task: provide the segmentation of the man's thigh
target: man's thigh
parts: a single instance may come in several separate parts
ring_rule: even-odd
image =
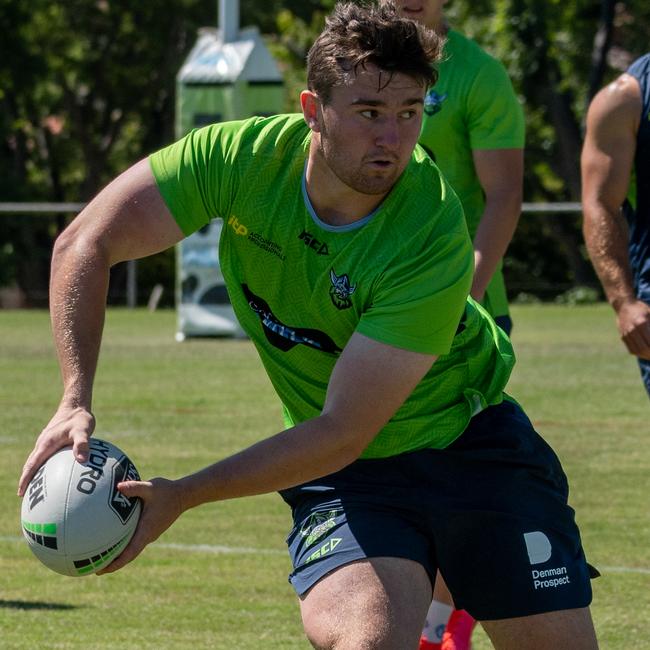
[[[551,648],[555,650],[596,650],[598,646],[589,608],[581,608],[510,619],[487,621],[480,621],[497,650],[547,650]]]
[[[431,599],[431,584],[428,574],[419,563],[401,558],[379,557],[346,564],[323,577],[300,599],[301,613],[306,634],[314,647],[323,650],[413,650],[417,648],[423,624]]]

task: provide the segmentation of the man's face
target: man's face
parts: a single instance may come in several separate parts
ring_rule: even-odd
[[[417,21],[434,30],[439,30],[442,24],[443,14],[443,6],[447,0],[395,0],[395,3],[403,16]]]
[[[390,75],[373,66],[368,66],[351,75],[348,83],[333,88],[329,102],[324,105],[317,99],[316,125],[308,120],[313,131],[317,146],[317,153],[334,175],[344,184],[362,194],[379,195],[388,193],[408,164],[420,132],[425,87],[409,76],[399,73],[394,75],[387,84]]]

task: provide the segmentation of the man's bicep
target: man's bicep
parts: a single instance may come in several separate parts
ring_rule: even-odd
[[[583,194],[582,198],[587,211],[592,203],[602,204],[613,210],[621,205],[627,194],[636,147],[637,109],[637,100],[628,88],[618,88],[613,84],[597,93],[588,111],[586,132],[581,158]]]
[[[581,157],[582,189],[582,200],[587,210],[592,203],[602,204],[612,210],[618,209],[623,202],[628,191],[635,148],[635,141],[623,130],[615,129],[610,126],[597,126],[587,131]],[[608,131],[606,135],[597,135],[598,130]]]
[[[355,332],[346,346],[333,370],[329,384],[323,413],[339,422],[353,433],[363,438],[363,449],[397,411],[431,367],[437,356],[401,349],[374,340]]]
[[[105,251],[111,265],[119,262],[148,256],[166,249],[180,241],[184,235],[161,196],[147,159],[137,163],[114,180],[95,197],[75,220],[71,226],[82,238],[93,241]]]

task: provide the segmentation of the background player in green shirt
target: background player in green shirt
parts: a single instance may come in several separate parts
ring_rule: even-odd
[[[187,509],[211,501],[279,490],[292,509],[293,526],[288,543],[294,567],[290,580],[298,594],[305,631],[315,648],[415,649],[431,597],[431,584],[440,565],[461,602],[481,619],[497,648],[592,650],[597,645],[588,607],[591,597],[588,569],[567,495],[566,478],[555,455],[534,430],[520,407],[502,393],[513,361],[511,344],[482,308],[466,297],[471,283],[473,254],[458,200],[428,156],[416,148],[426,89],[435,75],[431,67],[440,46],[434,34],[386,9],[372,10],[345,3],[337,7],[308,55],[308,90],[301,93],[302,114],[207,126],[134,166],[106,187],[65,231],[54,248],[51,294],[53,329],[65,388],[60,407],[31,452],[18,485],[20,495],[41,463],[58,448],[71,443],[78,459],[86,458],[94,421],[90,400],[100,344],[110,265],[173,245],[214,216],[225,220],[220,255],[234,307],[258,351],[292,424],[288,429],[181,479],[121,483],[119,488],[127,498],[140,497],[144,503],[138,529],[126,550],[103,573],[115,571],[134,559]],[[424,206],[417,193],[431,187],[432,201]]]
[[[525,135],[525,124],[523,112],[504,67],[474,42],[448,26],[442,9],[447,0],[398,0],[396,4],[401,7],[403,15],[418,21],[446,37],[437,83],[427,93],[420,142],[431,155],[460,198],[473,242],[476,266],[471,295],[482,304],[508,334],[512,325],[509,314],[506,291],[501,269],[503,257],[515,231],[521,209],[523,186],[523,151]]]
[[[448,26],[442,9],[447,0],[397,0],[404,15],[420,22],[446,38],[442,60],[439,65],[439,78],[427,94],[420,142],[433,158],[461,200],[474,246],[475,271],[470,294],[481,303],[509,335],[512,328],[502,268],[502,258],[515,230],[521,209],[523,176],[524,119],[523,112],[506,72],[502,65],[472,41]],[[441,641],[448,621],[445,640],[453,650],[462,650],[468,646],[473,622],[463,611],[453,612],[453,601],[442,580],[438,580],[422,641],[422,650],[435,650],[446,645]]]

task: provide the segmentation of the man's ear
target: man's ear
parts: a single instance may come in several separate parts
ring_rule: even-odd
[[[303,90],[300,95],[300,101],[304,118],[306,123],[313,132],[320,132],[319,122],[320,100],[315,93],[309,90]]]

